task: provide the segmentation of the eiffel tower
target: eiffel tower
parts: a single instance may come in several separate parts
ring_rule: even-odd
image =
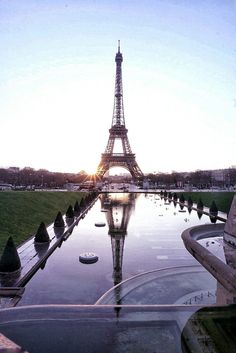
[[[112,120],[112,125],[109,131],[109,137],[107,145],[105,151],[101,156],[101,160],[97,168],[96,176],[101,179],[107,171],[113,166],[126,168],[130,173],[133,179],[136,180],[143,178],[143,174],[135,159],[135,154],[133,154],[130,146],[127,134],[128,130],[126,129],[125,124],[123,101],[122,74],[122,69],[121,67],[123,59],[122,53],[120,51],[120,41],[118,41],[118,51],[115,58],[116,66],[115,92],[114,99],[114,104]],[[122,153],[113,153],[115,142],[120,140],[123,151]]]

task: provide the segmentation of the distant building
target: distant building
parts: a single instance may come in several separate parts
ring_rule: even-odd
[[[4,183],[0,183],[0,189],[1,191],[8,190],[12,190],[13,188],[14,187],[10,184]]]

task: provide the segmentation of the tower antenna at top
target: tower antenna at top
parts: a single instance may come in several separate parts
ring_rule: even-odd
[[[118,53],[120,53],[120,40],[118,40]]]

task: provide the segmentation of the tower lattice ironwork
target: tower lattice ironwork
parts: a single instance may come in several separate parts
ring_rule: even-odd
[[[102,154],[100,163],[99,163],[96,174],[98,177],[102,178],[107,171],[112,167],[123,167],[127,169],[135,180],[142,178],[143,174],[135,159],[135,155],[132,151],[130,145],[127,134],[128,130],[126,129],[125,122],[123,100],[122,73],[122,67],[123,57],[120,51],[120,43],[118,43],[118,51],[115,56],[116,68],[115,89],[114,100],[114,104],[111,129],[110,127],[109,132],[109,137],[107,145],[104,153]],[[114,153],[114,146],[116,140],[120,140],[122,148],[122,153]]]

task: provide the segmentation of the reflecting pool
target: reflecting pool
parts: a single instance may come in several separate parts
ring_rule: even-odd
[[[44,268],[39,270],[28,283],[23,297],[18,305],[45,304],[93,304],[100,300],[108,290],[122,281],[126,280],[132,290],[127,292],[130,296],[114,298],[116,303],[122,304],[122,300],[127,304],[169,304],[178,303],[185,304],[195,299],[195,304],[204,304],[215,303],[216,281],[186,250],[181,238],[181,234],[183,230],[195,225],[210,223],[209,217],[205,215],[199,216],[196,211],[189,212],[186,208],[181,210],[178,204],[170,203],[154,194],[120,193],[101,194],[85,218],[81,220],[67,239],[49,258]],[[98,262],[87,264],[79,262],[79,255],[85,252],[92,252],[98,256]],[[147,288],[148,296],[138,288],[143,285]],[[96,223],[102,226],[95,226]]]

